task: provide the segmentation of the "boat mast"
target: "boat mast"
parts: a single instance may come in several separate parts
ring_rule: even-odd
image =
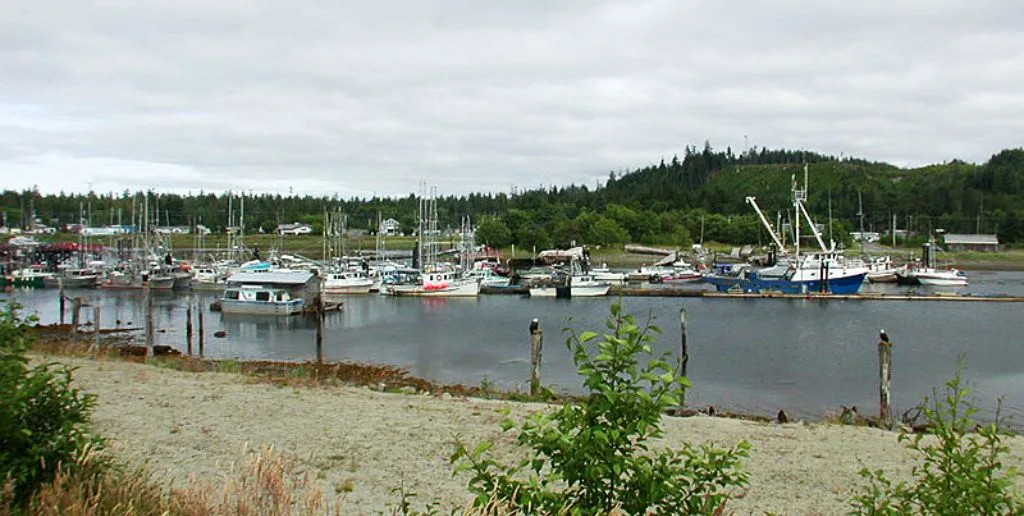
[[[757,204],[755,197],[749,196],[745,198],[746,202],[753,207],[759,218],[766,228],[771,236],[780,253],[784,255],[786,254],[785,248],[780,239],[763,213]]]

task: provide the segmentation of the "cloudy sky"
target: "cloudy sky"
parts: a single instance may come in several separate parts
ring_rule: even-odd
[[[5,3],[0,9],[0,188],[106,192],[124,190],[293,192],[342,196],[407,195],[426,182],[443,194],[508,191],[545,185],[596,184],[613,171],[635,169],[709,140],[715,148],[755,146],[800,148],[913,166],[959,159],[980,163],[999,150],[1024,144],[1024,2],[979,0],[724,2],[672,0],[305,0],[298,2],[262,0],[37,0]]]

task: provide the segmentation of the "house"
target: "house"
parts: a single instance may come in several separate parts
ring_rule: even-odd
[[[396,220],[392,218],[389,218],[380,222],[379,233],[385,236],[394,236],[400,234],[400,228],[401,224]]]
[[[281,235],[300,235],[312,233],[312,227],[306,224],[296,222],[289,224],[279,224],[276,231]]]
[[[969,250],[995,252],[1000,251],[1000,246],[997,235],[993,234],[955,234],[949,233],[944,235],[944,246],[947,251],[962,251]]]

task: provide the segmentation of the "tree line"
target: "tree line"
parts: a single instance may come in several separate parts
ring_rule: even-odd
[[[910,169],[848,157],[837,157],[804,151],[751,148],[737,154],[730,148],[716,152],[707,141],[701,149],[687,145],[680,156],[632,171],[610,172],[606,182],[593,188],[583,185],[553,186],[514,193],[481,193],[437,198],[439,227],[458,228],[463,217],[470,216],[478,226],[477,241],[494,245],[544,248],[574,244],[608,245],[626,242],[685,246],[701,240],[738,244],[771,241],[745,198],[753,195],[772,223],[791,220],[791,191],[795,180],[802,186],[805,167],[808,180],[807,206],[818,222],[831,221],[830,232],[836,241],[849,241],[849,231],[861,228],[885,234],[892,226],[924,235],[940,229],[953,233],[996,233],[1004,244],[1024,241],[1024,148],[1002,150],[981,165],[958,161]],[[111,193],[43,194],[35,190],[5,190],[0,195],[4,226],[26,227],[35,220],[53,227],[72,223],[129,224],[141,217],[142,206],[149,206],[151,220],[160,225],[185,226],[201,224],[216,230],[237,224],[244,209],[246,232],[273,231],[280,223],[305,222],[321,230],[325,211],[345,213],[348,228],[375,232],[379,218],[395,218],[406,232],[417,227],[419,196],[354,198],[201,192],[190,196],[152,191]]]

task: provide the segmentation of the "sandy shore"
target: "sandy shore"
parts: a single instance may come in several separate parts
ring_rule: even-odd
[[[392,490],[404,483],[405,491],[418,493],[415,509],[436,498],[445,508],[461,505],[468,500],[465,477],[453,478],[448,460],[453,436],[460,435],[470,443],[496,438],[498,454],[509,456],[521,453],[500,437],[501,408],[510,407],[514,416],[545,409],[545,405],[377,392],[365,388],[343,387],[297,388],[255,382],[242,375],[219,373],[192,373],[114,360],[55,357],[78,368],[75,381],[84,389],[99,396],[93,420],[98,431],[109,438],[114,455],[132,463],[147,461],[158,478],[182,483],[192,474],[212,479],[228,473],[232,462],[243,459],[242,448],[271,444],[279,451],[294,455],[303,469],[312,473],[332,497],[339,485],[347,485],[352,492],[341,493],[345,514],[391,512],[399,500]],[[895,433],[870,428],[798,422],[780,425],[699,416],[688,418],[665,418],[665,445],[710,440],[721,445],[732,445],[746,438],[754,447],[745,467],[751,473],[750,488],[728,506],[734,513],[843,514],[856,487],[862,485],[857,473],[862,467],[886,469],[895,478],[908,476],[914,456],[898,444]],[[1011,463],[1024,466],[1024,439],[1013,438]]]

